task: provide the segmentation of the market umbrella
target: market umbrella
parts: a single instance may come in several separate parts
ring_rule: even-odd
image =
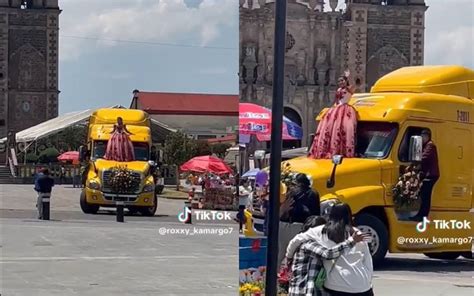
[[[255,177],[260,170],[259,168],[255,168],[253,169],[252,169],[248,171],[242,175],[242,178],[255,178]]]
[[[254,134],[260,142],[270,141],[271,133],[271,127],[272,117],[271,110],[267,108],[255,104],[247,103],[239,103],[239,132],[241,139],[249,138],[250,135]],[[283,121],[282,132],[283,140],[298,140],[302,139],[303,133],[302,128],[298,125],[284,116]]]
[[[68,151],[58,156],[57,160],[64,162],[70,161],[75,164],[78,164],[79,162],[79,152],[77,151]]]
[[[202,173],[208,173],[221,174],[232,173],[232,169],[222,160],[216,157],[210,156],[198,156],[200,157],[195,157],[191,159],[179,167],[181,171],[186,171]]]

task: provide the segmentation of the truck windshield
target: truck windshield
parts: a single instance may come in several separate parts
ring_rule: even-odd
[[[149,148],[147,143],[139,142],[134,142],[133,144],[134,148],[135,160],[140,161],[148,161],[149,159]],[[93,150],[93,154],[92,154],[94,159],[101,159],[104,157],[106,150],[107,145],[107,141],[94,141]]]
[[[358,122],[356,152],[357,157],[368,158],[376,158],[378,159],[387,157],[390,151],[398,130],[398,126],[396,123],[378,122],[365,122]]]

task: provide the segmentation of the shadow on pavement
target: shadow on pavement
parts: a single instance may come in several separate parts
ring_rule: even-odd
[[[438,273],[457,272],[465,272],[474,271],[474,260],[470,259],[464,259],[462,256],[455,260],[449,260],[431,259],[427,257],[425,258],[386,258],[385,263],[376,270],[381,271],[405,271],[407,270],[419,272],[434,272]]]

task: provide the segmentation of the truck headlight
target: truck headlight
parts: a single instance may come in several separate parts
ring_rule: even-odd
[[[321,202],[320,208],[321,212],[321,216],[328,216],[332,207],[333,206],[338,203],[340,203],[340,201],[336,199],[331,199]]]
[[[96,190],[100,190],[101,188],[101,186],[99,182],[92,180],[90,181],[89,182],[88,187],[91,189]]]
[[[144,192],[154,192],[155,190],[155,185],[153,184],[148,184],[144,186],[143,191]]]

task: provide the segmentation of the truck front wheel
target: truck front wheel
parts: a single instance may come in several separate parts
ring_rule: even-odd
[[[95,214],[98,212],[99,208],[99,206],[97,205],[92,205],[87,203],[85,191],[84,190],[81,192],[80,199],[80,206],[83,213],[88,214]]]
[[[140,213],[144,216],[150,216],[150,217],[154,216],[157,210],[157,198],[155,195],[154,200],[154,205],[150,207],[143,207],[139,208]]]
[[[378,266],[382,264],[388,250],[388,239],[389,239],[387,227],[385,225],[379,218],[370,214],[363,213],[355,217],[355,223],[358,229],[359,229],[364,233],[369,233],[371,240],[368,244],[369,244],[369,248],[372,255],[373,263],[374,266]]]

